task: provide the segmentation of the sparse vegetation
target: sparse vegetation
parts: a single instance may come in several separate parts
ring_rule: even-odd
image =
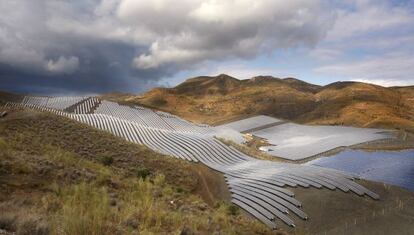
[[[100,159],[100,161],[103,165],[108,166],[112,164],[113,162],[113,158],[110,156],[102,156]]]
[[[148,169],[144,167],[141,167],[137,169],[137,173],[136,173],[138,178],[146,179],[148,175],[149,176],[151,173],[149,169],[148,171]]]
[[[248,80],[238,80],[226,75],[220,75],[215,77],[200,77],[192,78],[173,88],[166,89],[157,88],[138,96],[127,96],[128,102],[165,110],[190,120],[214,125],[232,120],[245,118],[253,115],[264,114],[305,124],[343,125],[365,127],[394,128],[404,129],[414,133],[414,108],[413,104],[414,96],[414,87],[393,87],[389,88],[358,82],[341,82],[333,83],[323,87],[311,84],[292,78],[281,79],[263,76]],[[161,98],[168,101],[168,105],[158,104],[153,101]],[[126,96],[119,96],[118,100],[126,99]]]
[[[159,106],[163,106],[167,104],[168,103],[167,100],[163,99],[165,98],[158,97],[152,100],[151,101],[151,105],[154,106],[158,107]]]
[[[128,143],[113,136],[67,119],[48,114],[24,111],[18,113],[14,118],[0,121],[0,228],[9,233],[24,234],[163,234],[213,234],[218,232],[224,234],[269,234],[273,232],[256,220],[247,216],[228,202],[219,203],[217,207],[209,206],[200,195],[195,193],[199,187],[198,176],[190,163],[162,156],[143,147]],[[110,157],[111,161],[103,161],[106,157]]]

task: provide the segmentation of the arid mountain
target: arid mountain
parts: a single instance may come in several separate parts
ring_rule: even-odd
[[[269,76],[260,76],[245,80],[240,80],[224,74],[213,77],[204,76],[192,78],[173,88],[156,88],[140,96],[126,95],[120,95],[112,98],[119,101],[136,103],[174,113],[190,120],[212,124],[216,124],[259,114],[264,114],[301,123],[314,124],[343,125],[366,127],[399,128],[414,131],[414,86],[408,87],[384,87],[371,84],[356,82],[337,82],[324,86],[313,85],[294,78],[281,79]]]

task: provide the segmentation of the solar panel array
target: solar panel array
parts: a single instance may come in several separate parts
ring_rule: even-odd
[[[28,106],[42,107],[55,109],[59,110],[63,110],[80,102],[88,98],[89,97],[43,97],[25,96],[23,99],[22,104]]]
[[[81,101],[74,109],[74,113],[79,114],[86,114],[91,113],[93,108],[97,105],[99,104],[99,99],[98,99],[94,97],[90,97]]]
[[[100,114],[104,114],[130,121],[146,126],[160,129],[164,130],[168,130],[184,132],[195,133],[206,133],[211,131],[208,127],[196,125],[178,117],[174,115],[167,113],[159,111],[154,111],[150,109],[138,106],[131,107],[117,104],[117,103],[103,100],[101,104],[96,110],[95,113]]]
[[[279,119],[268,116],[262,115],[252,117],[236,121],[221,125],[218,127],[228,127],[228,128],[236,130],[240,132],[244,132],[246,131],[268,125],[282,123],[283,121]]]
[[[41,103],[35,105],[31,104],[30,107],[53,112],[108,132],[132,142],[145,145],[153,150],[163,154],[194,162],[199,162],[215,170],[223,173],[232,196],[231,201],[270,227],[276,229],[276,224],[279,220],[293,227],[295,217],[307,220],[308,216],[303,211],[301,202],[294,198],[294,194],[286,187],[309,187],[335,189],[339,189],[345,192],[353,192],[358,195],[367,195],[376,200],[379,196],[353,181],[357,176],[334,170],[313,166],[307,166],[295,164],[274,162],[256,159],[245,154],[232,147],[225,144],[213,137],[214,129],[207,126],[199,126],[183,120],[173,115],[154,111],[141,107],[130,107],[107,101],[102,101],[93,114],[79,114],[64,112],[46,107]],[[19,106],[27,106],[27,103],[23,103]]]

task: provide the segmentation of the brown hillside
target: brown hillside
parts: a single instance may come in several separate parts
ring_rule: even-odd
[[[204,76],[202,77],[198,77],[187,80],[187,82],[181,84],[175,87],[174,92],[177,94],[205,95],[220,94],[224,95],[236,89],[240,86],[240,81],[230,76],[222,74],[215,77],[208,77]]]
[[[221,175],[201,165],[163,156],[143,146],[133,144],[107,133],[59,116],[27,110],[7,110],[11,113],[6,118],[0,118],[0,234],[142,234],[274,234],[282,231],[272,231],[256,220],[248,216],[227,201],[228,194],[224,179]]]
[[[337,82],[324,86],[310,84],[294,78],[288,78],[282,79],[269,76],[259,76],[246,80],[238,80],[227,75],[222,74],[215,77],[209,77],[205,76],[192,78],[173,88],[156,88],[140,96],[119,97],[118,100],[126,101],[152,107],[174,113],[183,117],[194,121],[215,124],[259,114],[264,114],[301,123],[314,124],[346,125],[366,127],[399,128],[414,131],[414,87],[392,87],[388,88],[376,85],[357,82]]]
[[[2,103],[9,102],[17,102],[21,100],[23,96],[15,94],[6,92],[0,91],[0,106]]]

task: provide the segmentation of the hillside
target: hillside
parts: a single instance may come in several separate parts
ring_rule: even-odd
[[[157,88],[147,92],[140,96],[126,95],[119,95],[111,98],[118,101],[136,103],[146,106],[168,111],[193,121],[216,124],[260,114],[271,116],[305,124],[316,124],[343,125],[364,127],[399,128],[414,132],[414,87],[393,87],[387,88],[376,85],[357,82],[338,82],[323,86],[313,85],[294,78],[288,78],[282,79],[269,76],[260,76],[245,80],[240,80],[223,74],[215,77],[200,77],[192,78],[173,88]]]
[[[379,201],[338,190],[316,189],[297,187],[285,187],[295,192],[296,199],[302,201],[310,220],[302,220],[297,217],[298,226],[294,229],[277,220],[278,230],[273,231],[238,207],[229,202],[230,193],[221,174],[198,163],[192,163],[156,153],[143,146],[129,142],[110,134],[66,118],[47,113],[42,113],[28,109],[8,109],[9,113],[6,117],[0,118],[0,211],[0,234],[200,234],[283,234],[287,233],[300,234],[365,234],[369,232],[389,234],[393,231],[411,232],[414,212],[412,193],[398,187],[358,179],[359,184],[373,190],[382,197]]]
[[[213,234],[219,231],[228,234],[267,234],[273,232],[256,220],[247,216],[236,207],[227,202],[228,193],[222,176],[202,166],[164,156],[154,152],[143,146],[132,144],[114,136],[68,119],[45,113],[40,113],[28,110],[11,111],[8,116],[0,120],[0,234],[181,234],[191,234],[195,231],[204,234]]]
[[[15,94],[6,92],[0,91],[0,105],[1,105],[8,101],[15,102],[19,102],[22,98],[22,96],[20,95]]]

